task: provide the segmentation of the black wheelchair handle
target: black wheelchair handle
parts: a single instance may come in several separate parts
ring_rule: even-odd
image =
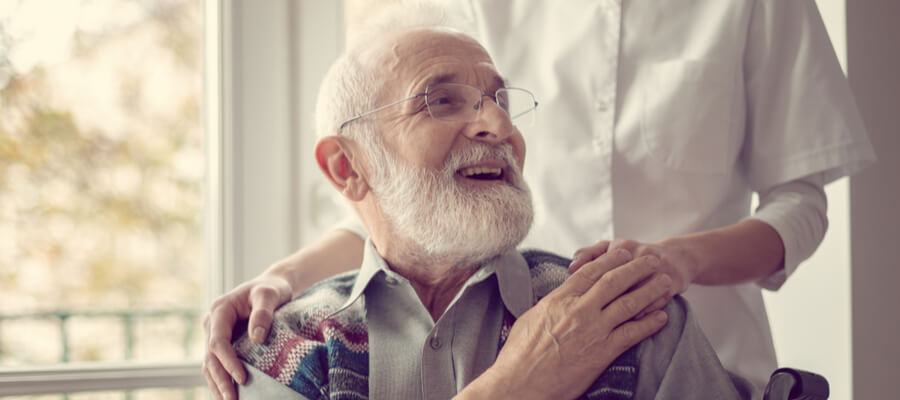
[[[827,380],[820,375],[811,372],[789,368],[778,368],[772,375],[770,380],[771,386],[791,386],[788,399],[795,400],[824,400],[828,398],[829,394],[829,386]],[[767,395],[769,390],[771,388],[767,388]]]

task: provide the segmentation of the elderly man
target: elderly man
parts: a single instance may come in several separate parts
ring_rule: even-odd
[[[634,258],[625,250],[610,252],[568,276],[568,260],[539,251],[515,251],[532,223],[531,197],[521,174],[525,151],[523,139],[513,121],[531,117],[537,104],[527,90],[507,87],[485,50],[470,37],[438,27],[393,27],[368,36],[371,41],[353,47],[335,63],[322,86],[317,113],[320,138],[315,156],[323,173],[352,205],[369,232],[361,269],[321,282],[277,311],[269,337],[260,345],[244,334],[233,344],[251,373],[249,383],[239,389],[241,397],[410,399],[415,398],[654,398],[739,398],[738,392],[690,316],[685,303],[677,298],[664,310],[633,317],[667,294],[671,282],[665,274],[654,274],[660,263],[654,256]]]

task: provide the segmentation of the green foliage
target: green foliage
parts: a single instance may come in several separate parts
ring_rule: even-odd
[[[0,246],[0,313],[76,308],[113,308],[197,304],[202,301],[203,253],[203,175],[178,166],[187,155],[203,158],[200,99],[202,24],[202,3],[198,1],[164,1],[136,23],[108,31],[75,33],[72,66],[45,66],[15,74],[0,92],[0,211],[0,241],[12,241],[13,246]],[[177,98],[173,113],[153,107],[155,93],[144,79],[162,64],[170,70],[173,89],[187,85],[197,88],[191,94]],[[90,70],[94,65],[119,73],[102,82],[90,82],[99,90],[118,90],[118,103],[100,102],[104,97],[80,92],[76,84],[66,88],[71,68]],[[129,61],[110,57],[123,49],[155,57],[142,64],[146,70],[121,70],[101,63]],[[110,121],[89,119],[87,115],[108,115]]]

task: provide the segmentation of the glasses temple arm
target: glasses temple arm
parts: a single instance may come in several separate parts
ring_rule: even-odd
[[[343,127],[349,123],[380,111],[387,108],[413,99],[418,97],[425,96],[427,93],[419,93],[421,94],[416,94],[389,104],[381,106],[376,108],[357,115],[348,119],[344,121],[339,125],[338,132],[340,132],[343,128]]]

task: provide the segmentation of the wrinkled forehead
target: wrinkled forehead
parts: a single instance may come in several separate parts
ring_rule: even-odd
[[[411,90],[423,90],[424,86],[437,80],[463,82],[478,86],[485,90],[498,85],[502,87],[503,82],[486,50],[474,39],[462,33],[447,28],[417,28],[387,35],[368,51],[364,58],[389,87],[391,92]]]
[[[473,61],[486,62],[491,63],[491,59],[486,50],[473,38],[465,34],[450,28],[435,27],[415,28],[390,34],[384,43],[388,43],[390,54],[396,57],[411,57],[419,56],[423,57],[446,56],[454,56],[471,59]]]

